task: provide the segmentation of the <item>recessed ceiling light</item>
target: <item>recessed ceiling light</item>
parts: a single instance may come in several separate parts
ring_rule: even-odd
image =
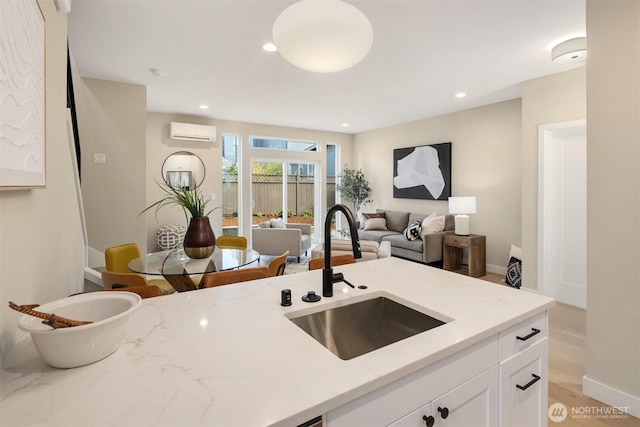
[[[459,92],[455,94],[455,97],[458,98],[463,98],[467,96],[467,94],[463,92]]]
[[[210,106],[206,105],[203,104],[198,107],[201,109],[208,109],[209,107]]]
[[[270,42],[266,43],[265,43],[262,48],[266,51],[269,52],[273,52],[277,51],[277,49],[276,45]]]
[[[349,123],[344,123],[343,122],[342,127],[349,127]]]

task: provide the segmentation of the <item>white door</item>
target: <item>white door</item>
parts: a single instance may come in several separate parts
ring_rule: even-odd
[[[586,308],[586,150],[586,121],[571,122],[540,126],[539,139],[539,208],[538,227],[539,233],[538,252],[538,272],[539,288],[546,295],[554,298],[561,302],[582,308]]]

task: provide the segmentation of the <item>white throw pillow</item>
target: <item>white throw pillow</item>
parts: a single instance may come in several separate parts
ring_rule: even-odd
[[[274,218],[270,220],[271,229],[272,228],[277,228],[282,229],[286,228],[286,226],[284,222],[281,218]]]
[[[372,218],[366,220],[365,223],[364,229],[365,231],[370,230],[387,230],[386,223],[386,219],[384,218]]]
[[[445,216],[439,216],[434,212],[422,221],[422,225],[420,237],[424,240],[426,235],[431,234],[438,232],[442,232],[444,230],[445,222]]]
[[[513,257],[519,260],[522,260],[522,249],[512,244],[511,245],[509,255],[509,260]]]

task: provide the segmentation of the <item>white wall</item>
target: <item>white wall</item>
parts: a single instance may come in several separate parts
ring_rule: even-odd
[[[585,393],[614,406],[629,406],[635,415],[640,418],[640,157],[640,3],[633,1],[587,1],[587,36],[589,55],[587,66],[587,220],[588,227],[587,348],[586,374],[584,384]]]
[[[46,21],[46,47],[45,51],[46,69],[46,189],[0,192],[0,299],[2,306],[0,313],[0,364],[4,364],[15,344],[22,334],[17,327],[17,320],[20,315],[7,307],[8,300],[21,304],[45,303],[82,290],[85,257],[83,235],[75,187],[73,168],[75,154],[69,146],[66,122],[66,54],[67,20],[66,14],[57,13],[53,1],[38,1]]]
[[[405,147],[446,142],[452,142],[452,196],[476,196],[478,213],[470,216],[471,233],[487,235],[487,262],[491,271],[505,272],[510,244],[520,244],[521,156],[521,101],[517,99],[389,127],[356,135],[354,139],[354,167],[363,169],[373,191],[373,203],[366,207],[364,211],[380,208],[429,214],[434,211],[441,214],[448,213],[448,202],[393,198],[393,149]]]

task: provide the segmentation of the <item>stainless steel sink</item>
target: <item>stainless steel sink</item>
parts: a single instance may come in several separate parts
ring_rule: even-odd
[[[318,312],[290,318],[290,320],[321,344],[340,358],[344,360],[348,360],[420,333],[445,324],[445,322],[415,310],[386,297],[382,296],[347,305],[331,308]]]

